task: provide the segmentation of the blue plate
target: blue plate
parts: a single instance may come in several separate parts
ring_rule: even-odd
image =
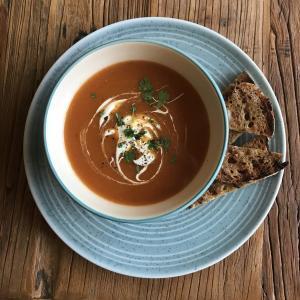
[[[50,170],[43,147],[43,120],[46,106],[53,88],[66,69],[80,57],[96,47],[121,39],[135,39],[165,43],[180,50],[200,63],[210,74],[222,90],[242,69],[247,71],[273,103],[276,121],[275,135],[270,144],[272,150],[285,154],[285,137],[283,121],[279,106],[273,91],[261,71],[245,53],[231,42],[213,31],[201,26],[186,21],[164,18],[142,18],[120,22],[106,27],[91,34],[77,43],[61,56],[49,71],[38,88],[31,105],[26,124],[24,140],[24,160],[29,185],[36,203],[45,219],[58,236],[70,247],[79,254],[97,265],[116,272],[137,277],[157,278],[178,276],[190,273],[212,265],[224,258],[241,246],[255,231],[267,215],[276,197],[282,178],[282,172],[261,182],[194,209],[180,212],[145,223],[122,223],[105,219],[86,210],[69,197],[58,183]]]

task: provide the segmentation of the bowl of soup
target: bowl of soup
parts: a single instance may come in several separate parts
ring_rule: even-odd
[[[228,137],[228,124],[226,108],[220,90],[212,79],[199,64],[176,49],[162,44],[140,41],[121,41],[92,50],[77,61],[65,72],[53,91],[46,110],[44,124],[44,139],[46,154],[53,172],[61,185],[74,200],[90,210],[102,216],[121,221],[134,221],[147,220],[186,208],[204,194],[219,172],[226,152]]]

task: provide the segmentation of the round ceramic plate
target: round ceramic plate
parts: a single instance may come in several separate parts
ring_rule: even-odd
[[[285,136],[281,112],[273,91],[262,73],[250,58],[231,42],[213,31],[195,24],[174,19],[158,18],[143,18],[120,22],[106,27],[91,34],[77,43],[62,56],[49,71],[40,85],[33,100],[27,119],[24,140],[24,156],[26,171],[30,188],[39,209],[51,227],[62,240],[76,252],[97,265],[116,272],[133,276],[151,278],[176,276],[190,273],[207,267],[219,261],[240,247],[255,231],[267,215],[276,197],[282,177],[282,173],[245,188],[195,209],[182,211],[145,223],[120,223],[102,218],[86,210],[69,197],[57,182],[50,169],[45,155],[43,143],[43,120],[46,106],[53,88],[66,69],[83,55],[95,48],[113,41],[135,39],[160,42],[175,47],[199,62],[211,75],[222,90],[241,70],[246,70],[272,102],[275,111],[276,127],[275,134],[270,144],[272,150],[285,154]]]

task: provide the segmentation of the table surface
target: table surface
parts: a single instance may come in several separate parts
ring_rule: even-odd
[[[76,0],[0,0],[0,287],[0,299],[193,299],[300,299],[299,253],[300,151],[299,129],[300,117],[300,1],[296,0],[149,0]],[[279,100],[286,125],[288,157],[290,164],[286,171],[276,202],[264,223],[250,240],[237,251],[221,262],[207,269],[190,275],[169,279],[142,279],[127,277],[107,271],[90,263],[69,249],[49,228],[35,205],[26,181],[22,157],[22,139],[27,112],[36,89],[43,76],[59,56],[74,43],[93,30],[121,20],[143,16],[163,16],[184,19],[207,26],[229,38],[246,52],[263,71],[270,82]]]

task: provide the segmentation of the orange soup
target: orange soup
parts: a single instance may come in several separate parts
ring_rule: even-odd
[[[66,150],[73,169],[85,185],[99,195],[109,200],[123,204],[138,205],[150,204],[165,200],[185,188],[194,177],[203,163],[207,152],[209,140],[209,125],[207,113],[199,95],[188,81],[175,71],[155,63],[143,61],[129,61],[113,65],[97,73],[81,86],[71,103],[67,113],[64,133]]]

